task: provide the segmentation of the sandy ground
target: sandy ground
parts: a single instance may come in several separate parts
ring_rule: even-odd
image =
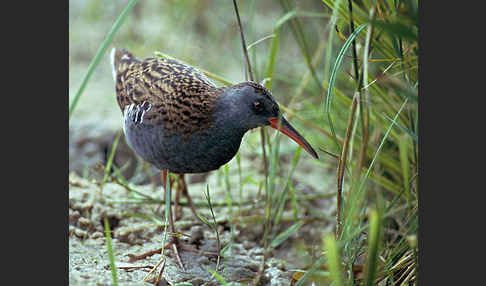
[[[119,285],[152,285],[160,269],[147,276],[148,272],[163,258],[159,253],[134,262],[130,262],[130,255],[137,255],[162,247],[164,206],[160,204],[139,203],[141,198],[116,181],[111,180],[102,186],[100,175],[90,174],[90,180],[79,175],[82,170],[69,175],[69,273],[70,285],[112,285],[112,280],[103,223],[104,217],[108,218],[112,229],[113,245]],[[232,172],[237,169],[231,164],[229,180],[231,193],[226,191],[221,170],[210,172],[206,176],[188,175],[189,192],[195,203],[199,213],[209,218],[210,212],[205,202],[203,192],[209,184],[222,246],[234,241],[222,257],[218,272],[229,282],[239,282],[245,285],[255,277],[263,257],[263,226],[264,204],[263,192],[258,193],[258,188],[251,184],[243,185],[241,200],[238,183],[239,177]],[[317,195],[316,190],[323,189],[323,175],[315,172],[310,160],[301,159],[293,179],[294,188],[299,197],[299,219],[305,223],[298,232],[276,248],[270,251],[261,285],[290,285],[294,272],[309,265],[318,254],[322,234],[333,230],[334,199],[332,195]],[[211,275],[207,268],[216,269],[216,256],[180,250],[185,271],[180,268],[171,250],[166,250],[167,261],[162,277],[171,285],[204,285],[220,285],[216,279],[211,280]],[[182,206],[181,216],[176,223],[176,231],[183,234],[180,241],[201,251],[215,252],[217,247],[215,230],[195,219],[188,207]],[[84,140],[77,137],[70,138],[72,148],[85,141],[92,143],[91,152],[74,152],[82,158],[73,155],[70,162],[74,168],[78,164],[77,159],[94,164],[102,164],[103,150],[116,133],[108,128],[103,132],[87,127],[75,130],[89,130],[89,132],[72,132],[89,138]],[[129,187],[157,199],[163,196],[161,187],[152,185],[147,177],[141,184],[133,184]],[[243,177],[253,171],[252,167],[260,161],[259,156],[245,154],[248,150],[242,147],[242,171]],[[283,231],[295,222],[289,202],[285,208],[277,233]],[[130,157],[129,150],[125,153],[122,140],[117,158]],[[226,203],[229,194],[234,202],[230,211]],[[230,221],[229,211],[233,212],[234,222]],[[254,180],[261,180],[260,174],[256,174]],[[135,174],[133,168],[127,174]],[[332,181],[330,174],[327,181]]]
[[[100,185],[95,182],[84,179],[72,172],[69,179],[69,271],[70,285],[111,285],[112,281],[103,226],[103,218],[108,216],[113,232],[113,245],[116,264],[119,268],[117,272],[120,285],[150,285],[156,275],[148,276],[147,283],[143,280],[152,267],[160,261],[162,255],[158,254],[130,263],[129,254],[137,255],[161,247],[162,243],[163,226],[158,223],[142,218],[142,216],[153,216],[153,212],[159,209],[157,205],[125,203],[123,201],[133,200],[133,194],[119,184],[111,182],[104,185],[102,191]],[[234,242],[222,258],[218,271],[227,281],[247,282],[255,276],[261,261],[263,253],[261,245],[262,224],[252,222],[252,218],[257,219],[256,214],[247,214],[236,221],[233,230]],[[186,268],[184,272],[177,263],[171,250],[165,252],[168,258],[163,277],[172,285],[186,281],[192,285],[201,285],[211,279],[211,275],[205,267],[216,268],[216,257],[182,250],[181,257]],[[319,232],[313,231],[313,226],[310,224],[303,227],[298,236],[294,237],[272,252],[270,256],[283,257],[279,258],[273,257],[267,261],[263,285],[289,285],[293,273],[292,268],[305,264],[291,259],[292,245],[296,242],[312,241],[312,237],[319,238]],[[176,222],[176,230],[189,236],[182,236],[182,241],[202,251],[216,251],[217,247],[215,232],[195,219],[185,206],[182,217]],[[225,245],[231,241],[231,232],[227,212],[222,208],[216,208],[221,243]],[[136,186],[137,190],[153,197],[162,197],[162,192],[159,187],[154,191],[151,184],[143,186]],[[203,184],[192,184],[189,189],[195,190]],[[196,201],[202,201],[202,196],[192,195]],[[209,217],[208,210],[204,208],[200,212]],[[214,279],[209,285],[219,285]],[[212,194],[215,203],[222,200],[217,200]],[[299,258],[296,252],[294,257]]]

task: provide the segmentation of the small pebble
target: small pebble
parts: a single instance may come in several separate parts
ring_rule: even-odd
[[[192,285],[197,286],[204,284],[207,281],[205,281],[201,278],[194,278],[196,279],[192,279],[190,282]]]
[[[85,229],[92,225],[92,222],[88,219],[84,217],[81,217],[78,219],[78,223],[81,228]]]
[[[252,241],[246,240],[244,241],[243,241],[242,245],[245,250],[247,250],[257,247],[256,243]]]
[[[261,264],[255,263],[249,263],[246,267],[252,271],[254,272],[258,272],[260,265]]]
[[[96,239],[104,237],[104,234],[98,231],[96,232],[95,232],[89,237],[92,239]]]
[[[208,265],[210,262],[207,256],[202,256],[198,258],[197,261],[200,264]]]
[[[69,223],[70,225],[74,225],[78,220],[81,216],[81,214],[76,210],[72,210],[70,207],[69,212]]]
[[[77,237],[82,238],[86,237],[86,233],[87,235],[86,231],[82,230],[78,228],[75,228],[74,231],[74,233]]]
[[[204,235],[203,230],[201,226],[196,225],[196,226],[191,227],[190,234],[191,232],[189,242],[191,244],[200,244],[200,242],[204,237]]]

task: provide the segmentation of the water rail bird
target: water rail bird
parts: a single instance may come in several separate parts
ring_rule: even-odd
[[[243,135],[248,131],[256,127],[269,126],[280,131],[295,141],[313,157],[318,159],[318,155],[308,142],[299,134],[281,114],[279,106],[270,92],[263,86],[257,83],[248,81],[231,86],[218,87],[207,77],[195,68],[172,59],[157,57],[141,60],[128,51],[120,48],[112,48],[111,61],[116,89],[116,98],[123,115],[123,129],[127,143],[140,157],[162,171],[163,183],[167,171],[181,175],[189,173],[201,173],[215,170],[230,161],[238,151]],[[196,213],[184,181],[182,191],[187,198],[192,211]],[[184,268],[177,252],[177,240],[173,245],[179,264]],[[175,232],[171,210],[169,219],[171,231]]]

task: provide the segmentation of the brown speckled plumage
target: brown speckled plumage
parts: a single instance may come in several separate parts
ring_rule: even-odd
[[[123,113],[123,129],[127,142],[132,149],[146,161],[154,164],[157,168],[179,174],[207,172],[218,168],[233,158],[239,148],[243,135],[250,129],[268,125],[285,133],[309,152],[313,157],[317,158],[317,154],[310,145],[281,115],[278,105],[270,92],[261,85],[253,82],[243,82],[232,86],[217,87],[204,75],[194,68],[174,60],[163,58],[148,58],[142,61],[124,49],[113,49],[111,57],[114,77],[116,84],[116,95],[119,106]],[[282,124],[278,125],[278,118],[281,118]]]
[[[131,104],[141,105],[145,102],[151,105],[151,109],[144,115],[144,122],[163,126],[167,133],[190,135],[195,131],[207,128],[211,123],[211,113],[215,100],[224,88],[218,88],[203,74],[194,68],[171,59],[161,58],[148,58],[142,61],[138,59],[127,51],[118,48],[114,57],[114,65],[117,69],[116,76],[116,91],[118,104],[122,112]]]
[[[251,129],[263,126],[270,126],[282,132],[291,138],[317,159],[318,155],[310,145],[290,124],[282,115],[276,102],[270,92],[261,85],[253,82],[245,82],[226,87],[217,87],[205,76],[194,68],[171,59],[159,58],[138,59],[126,50],[113,48],[111,58],[117,99],[119,106],[123,113],[123,128],[126,142],[139,156],[159,169],[177,174],[200,173],[216,170],[231,160],[238,151],[244,134]],[[183,267],[176,246],[172,245],[182,269]],[[196,214],[186,189],[185,193],[192,210]],[[175,232],[173,220],[169,219],[172,232]]]

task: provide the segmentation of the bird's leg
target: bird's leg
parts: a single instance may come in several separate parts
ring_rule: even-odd
[[[187,185],[185,181],[184,174],[180,174],[179,177],[178,184],[178,188],[187,199],[187,202],[193,214],[196,218],[198,220],[204,223],[201,219],[197,214],[196,210],[191,197],[188,192],[188,190]],[[217,253],[213,252],[207,252],[201,251],[194,247],[190,245],[184,245],[184,249],[188,251],[191,251],[197,253],[217,256],[219,252],[219,249]]]
[[[177,248],[179,242],[177,236],[170,236],[170,240],[169,244],[171,245],[178,262],[182,269],[185,270]],[[173,214],[173,210],[171,202],[169,202],[169,222],[170,230],[172,234],[176,234],[174,223]],[[167,182],[167,176],[168,174],[166,170],[162,171],[162,173],[165,183]],[[169,183],[169,192],[171,192],[172,188],[172,183],[173,182]],[[166,199],[166,193],[167,189],[168,188],[164,187],[164,196]]]
[[[166,176],[167,172],[166,170],[162,171],[161,172],[161,178],[162,186],[164,190],[163,201],[165,200],[166,190],[166,184],[167,180]],[[175,179],[171,177],[170,180],[170,185],[171,187],[174,183]],[[158,207],[155,212],[159,213],[157,212],[161,209]],[[177,218],[176,219],[177,221]]]
[[[162,171],[161,170],[162,184],[163,188],[164,186],[164,193],[166,189],[166,178],[167,180],[166,176],[167,172],[166,170]],[[173,185],[174,181],[174,180],[172,177],[170,180],[171,187]],[[164,201],[165,199],[165,192],[164,194]]]
[[[191,197],[190,198],[185,180],[184,174],[180,174],[178,177],[178,184],[177,193],[182,193],[187,198],[188,204],[192,212],[196,218],[202,222],[202,221],[197,215],[196,210]],[[201,251],[189,244],[185,244],[178,241],[176,236],[174,238],[177,246],[184,250],[193,252],[201,254],[213,255],[217,256],[219,254],[217,253],[205,251]],[[171,232],[175,233],[175,229],[173,227],[174,221],[172,217],[172,211],[169,217],[169,221],[171,228]],[[181,206],[175,203],[174,202],[174,207]],[[174,249],[174,252],[177,253],[177,249]],[[175,219],[177,221],[177,215]],[[172,185],[172,180],[171,183]],[[177,196],[176,199],[177,201]]]
[[[178,252],[178,248],[197,253],[202,254],[218,256],[217,252],[202,251],[198,249],[191,245],[187,245],[180,242],[176,236],[171,235],[169,238],[170,242],[163,247],[166,249],[171,248],[176,256],[178,263],[184,271],[185,270]],[[183,175],[180,175],[179,178],[180,179],[179,183],[182,194],[187,198],[189,206],[195,217],[199,220],[202,220],[197,216],[196,211],[191,198],[187,190],[187,185]],[[139,255],[128,254],[130,260],[128,261],[133,262],[148,257],[161,252],[163,248],[157,248],[159,249],[148,251]],[[172,204],[170,204],[169,217],[169,222],[170,232],[174,234],[176,233],[174,224],[174,220],[172,210]],[[163,170],[165,171],[161,171],[162,182],[164,189],[164,199],[165,201],[167,188],[166,189],[167,177],[167,171]],[[170,193],[174,180],[170,179],[169,191]]]
[[[184,175],[180,175],[178,176],[176,192],[174,202],[174,214],[176,222],[182,215],[182,211],[180,207],[180,202],[181,186],[181,182],[180,177]]]
[[[180,174],[179,177],[180,188],[182,192],[182,193],[187,199],[188,204],[193,214],[196,218],[196,219],[200,220],[196,212],[195,206],[194,205],[192,199],[189,194],[188,191],[187,185],[185,181],[184,174]]]
[[[167,249],[167,248],[171,248],[174,252],[178,263],[184,271],[185,270],[180,257],[178,250],[179,242],[177,236],[175,236],[176,232],[175,229],[173,216],[172,211],[172,204],[173,203],[169,202],[169,218],[168,216],[170,231],[173,234],[169,236],[169,242],[163,248]],[[162,247],[155,250],[151,250],[139,255],[128,254],[131,262],[145,258],[161,252]],[[168,172],[166,170],[162,171],[161,170],[162,182],[164,190],[164,201],[167,194],[167,189],[166,185]],[[172,180],[170,180],[169,189],[169,195],[171,192],[172,184]],[[169,197],[170,199],[170,194]]]

